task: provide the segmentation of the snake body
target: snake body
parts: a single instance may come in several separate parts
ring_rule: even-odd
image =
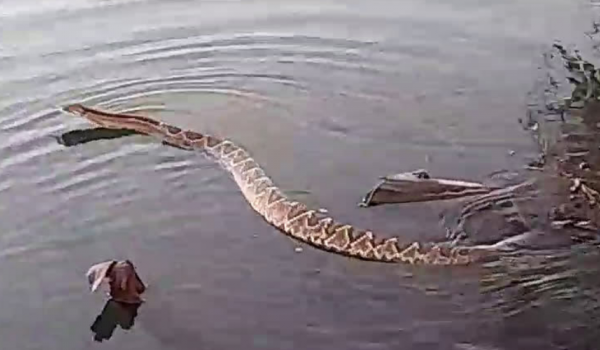
[[[95,124],[104,128],[133,130],[139,133],[157,137],[165,143],[182,149],[203,151],[219,162],[232,176],[250,206],[270,224],[289,236],[323,250],[364,260],[397,263],[439,265],[466,265],[480,260],[491,255],[495,250],[493,246],[482,245],[472,246],[459,246],[444,242],[420,242],[403,240],[398,237],[382,238],[367,230],[361,230],[350,225],[341,223],[326,215],[289,198],[278,188],[254,159],[244,148],[229,140],[182,129],[144,116],[128,114],[111,113],[94,109],[78,104],[65,106],[64,110],[78,116],[85,118]]]

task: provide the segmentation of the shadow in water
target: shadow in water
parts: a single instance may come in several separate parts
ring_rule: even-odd
[[[139,135],[139,133],[133,130],[121,129],[95,128],[91,129],[82,129],[70,131],[55,137],[59,144],[69,147],[93,141],[105,139],[112,139],[134,135]]]
[[[98,342],[110,339],[118,325],[125,330],[130,330],[134,325],[138,310],[141,304],[134,304],[120,303],[110,298],[105,305],[102,311],[96,318],[94,322],[90,328],[94,334],[94,340]]]

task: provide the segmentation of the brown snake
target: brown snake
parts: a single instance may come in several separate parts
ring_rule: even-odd
[[[497,251],[496,247],[491,245],[457,246],[447,242],[428,242],[402,241],[399,237],[387,238],[377,238],[373,232],[356,228],[350,225],[340,223],[328,216],[290,199],[277,187],[245,149],[228,140],[186,130],[146,117],[135,115],[110,113],[89,108],[79,104],[72,104],[63,109],[68,112],[85,118],[99,126],[112,129],[126,129],[157,137],[167,144],[187,150],[201,150],[213,157],[230,172],[250,206],[270,224],[289,236],[323,250],[365,260],[414,264],[443,265],[466,265],[494,255]]]

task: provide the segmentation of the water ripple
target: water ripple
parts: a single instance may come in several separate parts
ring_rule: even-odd
[[[463,270],[441,276],[418,268],[419,278],[397,278],[413,270],[354,262],[310,248],[294,255],[294,246],[253,212],[234,183],[218,165],[196,153],[163,146],[154,139],[137,135],[78,144],[59,144],[55,138],[66,132],[94,127],[86,120],[61,112],[61,106],[78,102],[119,112],[150,114],[164,121],[203,132],[228,136],[246,147],[284,189],[308,190],[307,200],[334,207],[339,218],[385,232],[410,227],[409,235],[429,234],[438,227],[428,206],[367,211],[355,209],[356,194],[383,174],[414,169],[426,162],[432,173],[476,179],[498,167],[520,166],[518,157],[506,157],[507,147],[517,150],[505,117],[516,115],[522,91],[529,82],[529,63],[541,44],[533,38],[549,29],[556,34],[579,23],[560,26],[558,1],[485,4],[379,0],[368,2],[328,1],[279,1],[53,0],[0,0],[0,199],[0,262],[2,303],[6,315],[0,317],[0,336],[9,348],[34,348],[26,330],[39,329],[38,340],[48,348],[80,349],[89,343],[88,308],[99,300],[85,294],[85,268],[103,259],[132,258],[152,287],[138,324],[126,337],[116,336],[113,345],[147,349],[188,346],[202,342],[178,343],[181,334],[204,341],[207,348],[245,349],[254,340],[266,349],[290,348],[302,342],[304,348],[434,348],[440,344],[473,343],[484,332],[485,314],[467,320],[453,310],[473,307],[479,294],[463,288],[464,280],[479,282]],[[424,295],[417,279],[434,285],[460,283],[445,297]],[[459,156],[447,138],[455,138],[472,150],[469,157]],[[54,326],[57,318],[78,327],[77,334]],[[496,323],[490,324],[490,338],[498,337]],[[478,332],[463,332],[474,325],[481,326]],[[525,323],[524,329],[534,329],[538,324]]]
[[[367,70],[381,73],[390,71],[393,67],[392,57],[384,57],[375,43],[354,40],[294,35],[285,36],[266,33],[253,33],[252,35],[242,34],[228,37],[224,36],[196,37],[181,39],[173,39],[154,44],[151,48],[146,49],[142,48],[128,54],[132,59],[131,64],[148,63],[154,62],[167,63],[172,60],[180,60],[184,67],[191,66],[198,66],[203,67],[234,60],[244,64],[256,61],[278,63],[293,63],[300,64],[315,63],[339,68]]]

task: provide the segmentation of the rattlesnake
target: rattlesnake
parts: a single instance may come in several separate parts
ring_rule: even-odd
[[[377,237],[372,231],[358,229],[348,224],[340,223],[323,213],[311,209],[304,204],[289,199],[273,182],[245,149],[229,140],[203,134],[164,123],[147,117],[136,115],[111,113],[94,109],[77,104],[64,107],[65,111],[85,118],[103,128],[132,130],[139,133],[157,137],[165,143],[182,149],[203,151],[220,163],[232,176],[250,206],[270,224],[289,236],[323,250],[364,260],[416,264],[441,265],[466,265],[495,255],[500,250],[498,245],[484,245],[462,246],[444,242],[420,242],[404,240],[398,237],[386,238]]]

